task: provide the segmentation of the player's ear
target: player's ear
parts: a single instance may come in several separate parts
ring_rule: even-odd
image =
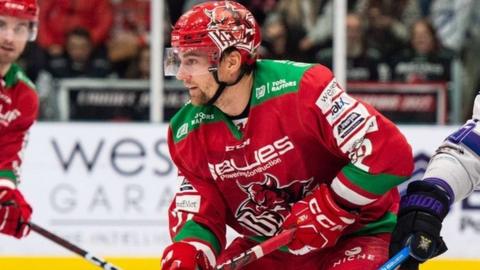
[[[239,51],[235,50],[232,50],[232,51],[227,54],[226,53],[225,61],[226,67],[229,71],[229,73],[235,73],[241,69],[242,61],[242,57]]]

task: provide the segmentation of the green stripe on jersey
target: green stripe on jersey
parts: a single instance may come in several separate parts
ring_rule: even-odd
[[[235,126],[232,121],[228,120],[225,114],[218,109],[217,107],[213,106],[195,106],[188,102],[181,110],[175,114],[170,123],[173,134],[174,141],[178,142],[187,137],[189,133],[199,128],[204,123],[224,122],[231,131],[236,138],[240,139],[242,135],[238,129]]]
[[[35,85],[33,83],[26,75],[22,69],[16,64],[12,64],[10,68],[4,78],[7,89],[8,88],[12,87],[19,80],[23,82],[28,85],[31,89],[35,89]]]
[[[397,217],[394,213],[390,212],[387,212],[383,217],[379,219],[364,226],[350,235],[369,235],[383,233],[389,233],[393,232],[395,226],[397,221]]]
[[[342,168],[342,172],[353,184],[364,190],[377,195],[382,195],[392,188],[403,182],[407,177],[388,174],[378,174],[376,175],[370,174],[358,168],[352,164],[348,164]]]
[[[15,187],[17,184],[17,178],[14,172],[10,170],[0,170],[0,178],[4,178],[10,180],[14,183]]]
[[[258,60],[256,64],[254,85],[253,86],[253,90],[251,103],[252,107],[260,104],[275,97],[285,94],[298,91],[299,85],[305,71],[314,65],[312,64],[278,60]]]
[[[209,229],[202,225],[195,222],[196,221],[188,220],[181,229],[179,233],[175,237],[173,241],[178,242],[185,239],[198,239],[210,243],[217,255],[221,252],[220,244],[216,236]]]

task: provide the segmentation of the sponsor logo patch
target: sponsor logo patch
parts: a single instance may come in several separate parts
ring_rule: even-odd
[[[316,104],[321,110],[323,114],[324,114],[330,110],[330,109],[333,105],[333,98],[343,90],[339,88],[339,87],[335,79],[332,79],[322,92],[319,98],[317,99]]]
[[[258,99],[264,97],[266,92],[266,86],[264,85],[261,86],[256,88],[256,98]]]
[[[360,114],[356,112],[352,112],[342,121],[340,123],[337,127],[337,133],[339,137],[343,139],[346,137],[357,127],[366,119],[360,115]]]
[[[188,133],[188,123],[184,123],[178,130],[176,134],[177,139],[182,137]]]
[[[332,106],[329,113],[327,115],[327,119],[328,123],[332,125],[335,121],[341,117],[345,112],[354,107],[357,103],[357,101],[345,93],[343,93],[336,99],[332,102]]]
[[[177,195],[175,203],[176,203],[176,209],[188,212],[197,213],[199,212],[200,208],[201,199],[200,195]]]
[[[208,164],[211,175],[216,180],[236,179],[240,177],[251,177],[257,174],[262,173],[274,166],[282,162],[282,156],[294,149],[294,145],[290,140],[288,136],[282,138],[275,141],[270,144],[265,145],[249,153],[249,155],[238,158],[232,158],[217,162]]]

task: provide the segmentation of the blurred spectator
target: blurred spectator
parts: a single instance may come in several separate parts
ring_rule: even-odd
[[[200,4],[207,1],[211,1],[209,0],[185,0],[183,6],[182,10],[182,14],[186,12],[192,8],[194,6],[198,4]]]
[[[431,18],[436,29],[440,39],[444,46],[456,52],[461,58],[463,74],[461,81],[462,98],[461,102],[464,108],[463,115],[463,121],[471,117],[471,112],[468,108],[472,108],[474,98],[480,87],[480,66],[478,63],[480,52],[480,1],[474,0],[437,0],[432,3],[431,12]]]
[[[126,75],[125,77],[129,79],[149,79],[150,77],[150,49],[148,46],[144,46],[140,48],[136,57],[131,63],[128,69],[127,70]]]
[[[116,72],[120,77],[124,77],[129,64],[136,56],[138,54],[140,47],[146,46],[149,42],[150,26],[150,0],[119,0],[114,3],[113,7],[113,25],[110,32],[110,37],[107,43],[108,57]],[[170,23],[166,22],[166,26],[170,27]]]
[[[381,52],[384,57],[388,57],[400,51],[409,38],[408,29],[414,22],[421,18],[419,6],[417,0],[359,0],[357,4],[357,10],[362,16],[367,18],[367,46],[375,48]]]
[[[268,52],[268,57],[280,59],[287,58],[296,61],[313,61],[311,55],[320,48],[324,47],[331,40],[333,23],[332,0],[280,0],[272,13],[267,16],[264,25],[264,45]]]
[[[256,21],[261,25],[263,25],[267,15],[268,14],[274,9],[277,3],[277,0],[238,0],[235,2],[238,2],[246,7],[253,15],[254,16]]]
[[[426,17],[430,15],[430,11],[432,3],[435,0],[418,0],[419,5],[422,17]]]
[[[451,80],[451,63],[453,56],[452,52],[443,48],[438,39],[431,23],[426,20],[420,20],[412,25],[410,46],[402,51],[393,61],[392,66],[392,72],[393,80],[397,81],[408,82],[442,81],[446,82]]]
[[[64,53],[58,56],[53,56],[48,60],[47,71],[55,78],[91,77],[102,78],[106,77],[111,73],[110,65],[105,55],[105,51],[101,49],[95,50],[94,44],[89,31],[83,28],[75,28],[66,35],[66,43]]]
[[[364,33],[365,28],[362,20],[358,14],[351,13],[346,16],[346,24],[347,30],[346,34],[347,42],[347,69],[346,73],[347,77],[347,81],[377,81],[379,78],[378,72],[380,57],[380,53],[373,48],[367,48]],[[318,52],[317,57],[317,61],[331,68],[332,67],[333,48],[327,48]]]
[[[183,7],[186,0],[166,0],[166,3],[169,11],[168,15],[172,22],[174,24],[183,13]]]
[[[112,23],[112,8],[110,0],[42,0],[40,3],[40,16],[38,41],[41,47],[45,49],[49,55],[61,55],[64,49],[66,34],[75,28],[80,27],[87,29],[90,33],[94,47],[99,46],[104,44],[110,30]]]

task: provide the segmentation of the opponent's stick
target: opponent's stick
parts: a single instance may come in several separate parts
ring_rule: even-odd
[[[237,270],[254,261],[259,259],[264,256],[291,242],[295,231],[295,228],[293,229],[286,230],[275,236],[263,242],[236,256],[222,264],[216,267],[216,270]]]
[[[45,229],[39,226],[34,223],[30,222],[31,230],[54,242],[59,245],[81,256],[88,261],[106,270],[120,270],[120,268],[113,265],[105,261],[105,260],[90,253],[60,237]]]
[[[409,257],[410,253],[410,247],[408,246],[406,246],[396,254],[396,255],[389,259],[386,263],[381,266],[378,270],[392,270],[394,269]]]

